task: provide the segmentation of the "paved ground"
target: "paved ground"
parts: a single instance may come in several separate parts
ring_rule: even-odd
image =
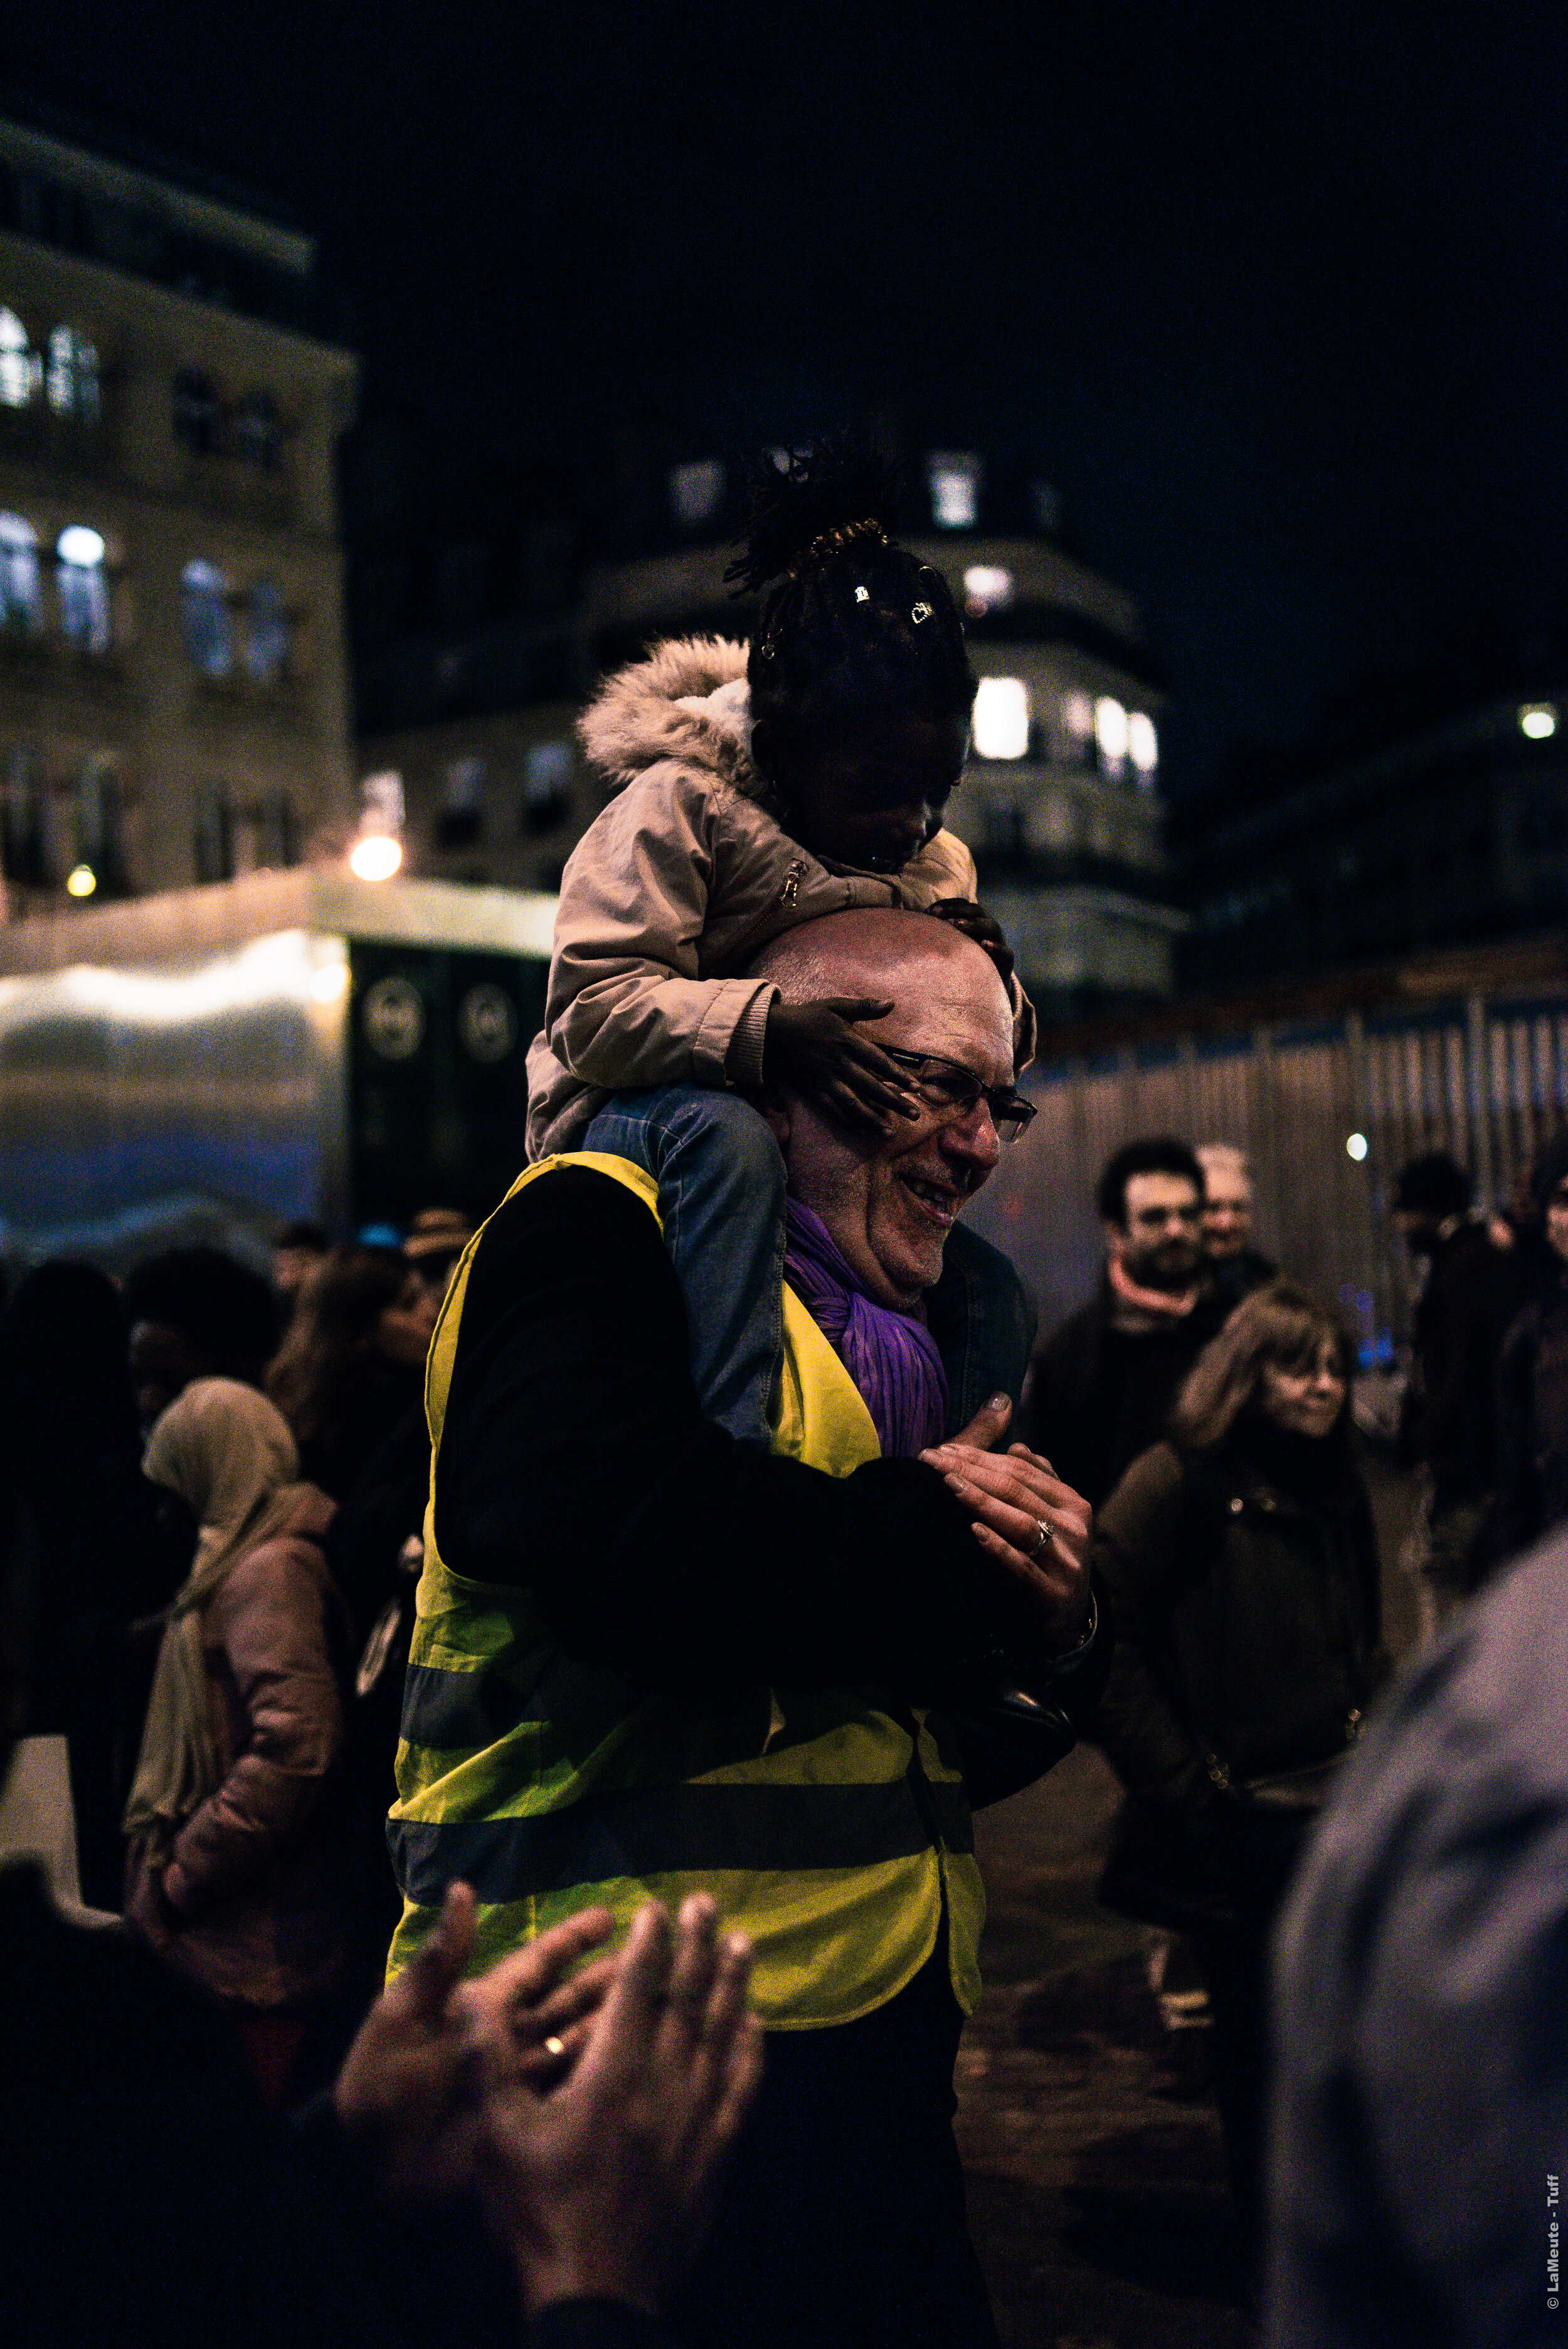
[[[1037,1787],[980,1816],[976,1838],[991,1903],[982,1958],[986,1988],[960,2049],[958,2136],[968,2180],[972,2227],[1008,2349],[1244,2349],[1252,2336],[1243,2306],[1217,2120],[1202,2087],[1202,2033],[1164,2031],[1147,1962],[1159,1936],[1100,1909],[1093,1895],[1119,1795],[1109,1769],[1094,1752],[1081,1748]],[[1411,1504],[1406,1481],[1375,1464],[1371,1476],[1386,1562],[1385,1620],[1390,1647],[1403,1652],[1414,1634],[1414,1602],[1395,1562]]]

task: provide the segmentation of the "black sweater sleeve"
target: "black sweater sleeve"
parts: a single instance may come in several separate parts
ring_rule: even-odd
[[[527,1584],[562,1641],[583,1659],[665,1678],[756,1677],[810,1684],[851,1675],[892,1682],[912,1695],[1028,1626],[1016,1585],[971,1538],[967,1516],[937,1474],[916,1461],[872,1461],[843,1479],[739,1444],[702,1418],[687,1366],[687,1333],[680,1291],[653,1216],[626,1187],[593,1170],[573,1167],[529,1185],[491,1218],[469,1273],[439,1454],[435,1531],[442,1557],[455,1572],[484,1581]]]

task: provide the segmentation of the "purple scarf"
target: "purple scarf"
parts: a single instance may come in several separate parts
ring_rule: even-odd
[[[791,1197],[788,1201],[785,1277],[841,1361],[869,1409],[884,1457],[911,1457],[943,1440],[948,1405],[948,1382],[936,1344],[923,1324],[870,1299],[819,1216]]]

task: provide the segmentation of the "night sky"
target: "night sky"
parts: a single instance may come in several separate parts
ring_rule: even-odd
[[[916,444],[1017,451],[1060,488],[1076,543],[1139,595],[1178,698],[1166,730],[1168,786],[1200,789],[1230,743],[1301,736],[1321,698],[1471,624],[1550,634],[1563,618],[1565,36],[1562,8],[1440,7],[1402,31],[1391,11],[1195,1],[1149,12],[1062,5],[1021,35],[1012,9],[595,7],[542,8],[49,4],[0,35],[0,80],[275,192],[320,233],[324,273],[345,291],[366,368],[365,412],[403,416],[467,495],[498,446],[542,469],[574,462],[589,432],[640,426],[699,456],[799,438],[848,416],[886,411]]]

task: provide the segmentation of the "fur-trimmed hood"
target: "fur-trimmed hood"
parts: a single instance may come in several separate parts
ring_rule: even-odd
[[[749,696],[746,678],[748,646],[716,636],[665,640],[653,647],[647,657],[610,677],[578,721],[578,733],[587,756],[612,793],[620,791],[652,766],[669,760],[729,784],[750,797],[761,797],[761,784],[749,753]]]

